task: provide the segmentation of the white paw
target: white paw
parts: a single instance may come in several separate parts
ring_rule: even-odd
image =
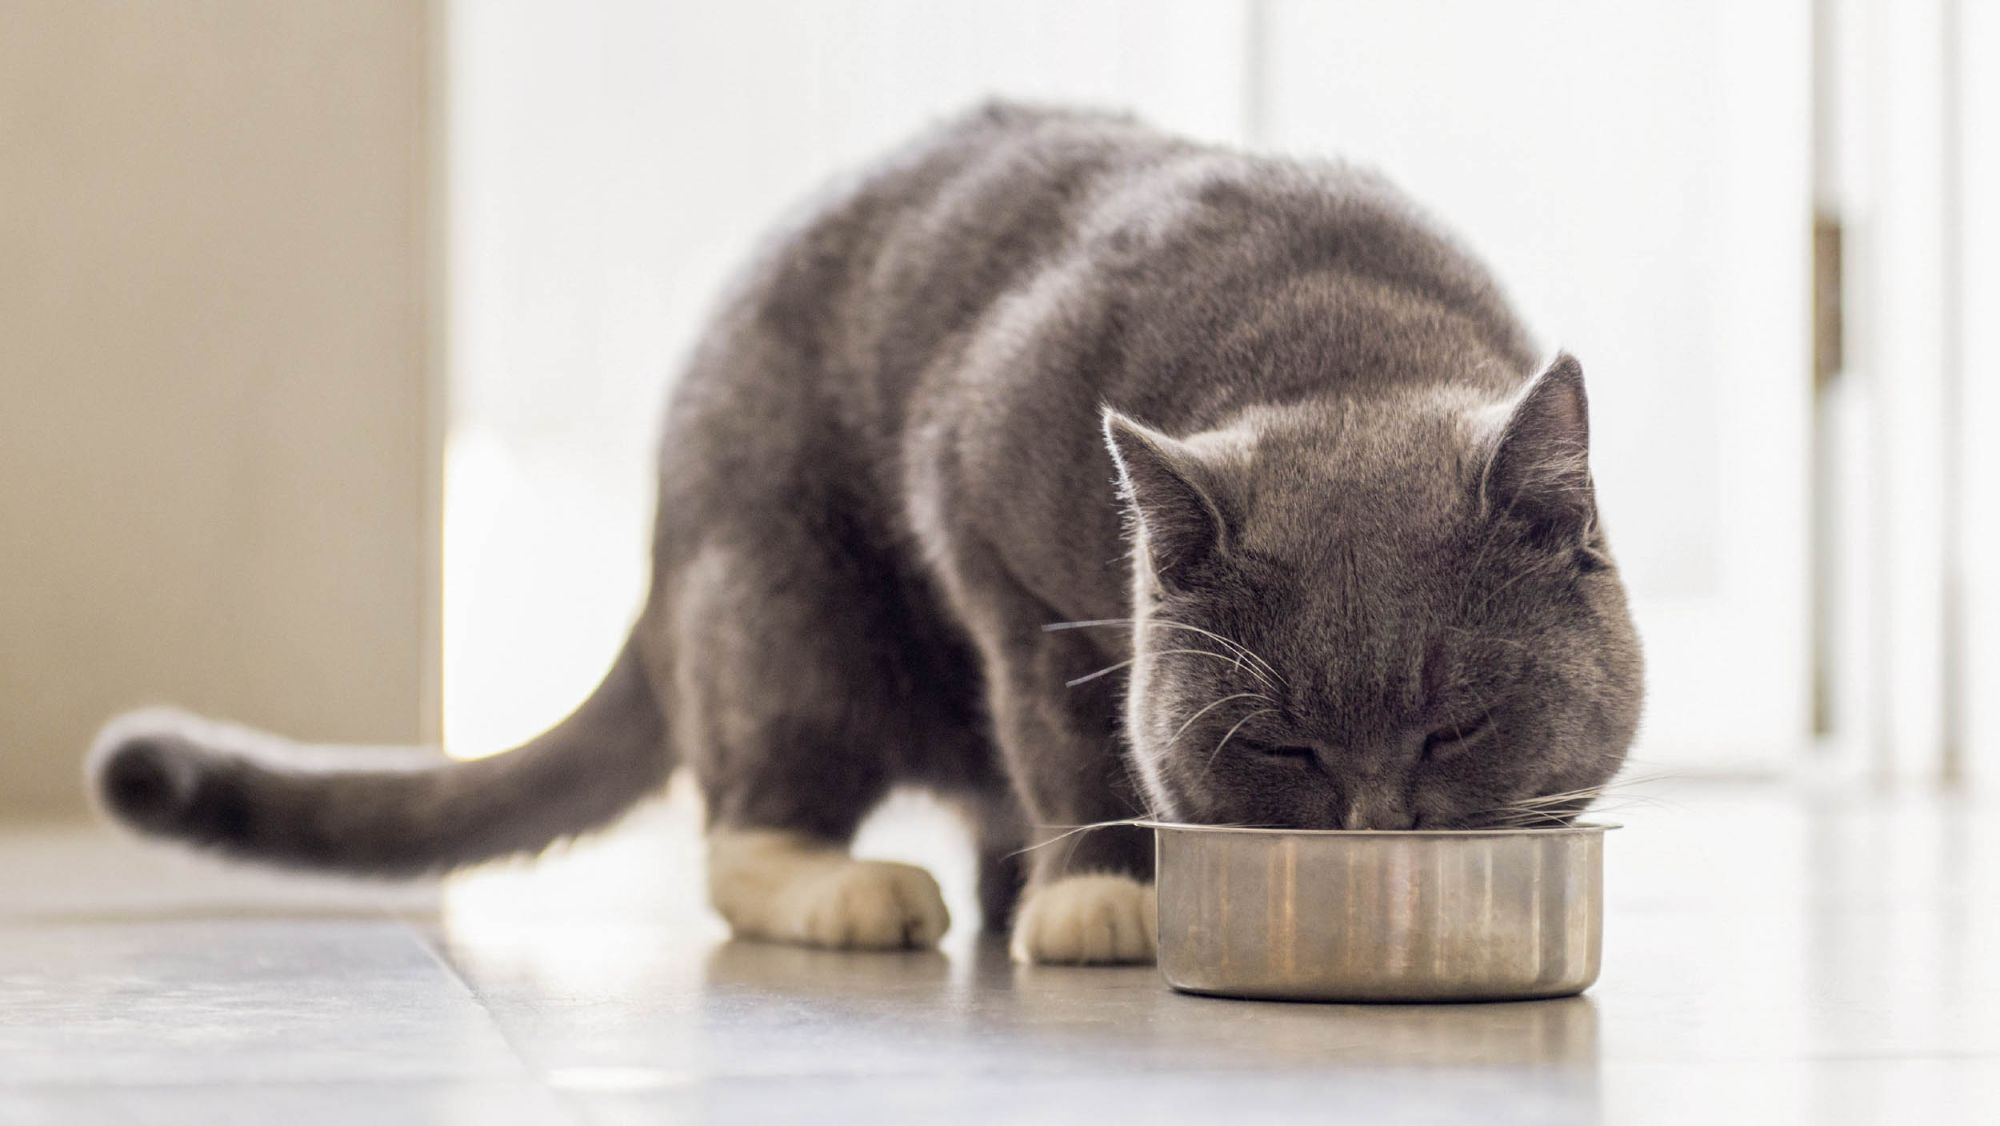
[[[711,900],[738,937],[791,942],[837,949],[889,949],[933,947],[946,930],[950,920],[938,885],[926,870],[906,864],[853,859],[837,846],[782,831],[718,829],[710,833],[709,874]]]
[[[949,916],[939,887],[929,872],[911,865],[881,861],[849,860],[837,866],[801,879],[786,889],[775,913],[780,933],[775,936],[816,946],[838,949],[881,949],[934,947],[949,926]]]
[[[1010,949],[1015,961],[1027,963],[1095,964],[1146,963],[1154,961],[1157,929],[1156,898],[1153,885],[1123,875],[1091,874],[1063,878],[1044,886],[1030,888],[1014,922]]]

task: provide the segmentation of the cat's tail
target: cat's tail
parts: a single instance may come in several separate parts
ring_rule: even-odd
[[[537,852],[558,840],[604,826],[664,784],[673,766],[662,716],[633,641],[628,643],[594,693],[555,727],[511,752],[457,763],[414,748],[372,752],[359,749],[311,747],[181,713],[139,712],[112,721],[99,736],[88,766],[89,784],[100,803],[116,820],[144,834],[270,864],[382,877],[414,877],[509,855]]]

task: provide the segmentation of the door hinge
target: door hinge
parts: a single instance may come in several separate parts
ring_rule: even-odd
[[[1812,247],[1812,366],[1814,391],[1822,391],[1836,379],[1844,366],[1843,248],[1844,228],[1838,215],[1822,211],[1814,215]]]

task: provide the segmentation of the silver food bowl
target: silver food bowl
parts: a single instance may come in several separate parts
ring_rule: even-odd
[[[1170,985],[1185,992],[1244,998],[1361,1002],[1466,1002],[1560,997],[1579,993],[1593,984],[1599,974],[1602,928],[1602,847],[1605,825],[1512,830],[1430,831],[1334,831],[1266,830],[1156,823],[1159,966]]]

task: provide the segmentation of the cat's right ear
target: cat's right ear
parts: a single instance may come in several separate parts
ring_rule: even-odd
[[[1206,478],[1205,466],[1187,443],[1144,425],[1108,407],[1102,415],[1105,438],[1118,472],[1120,489],[1134,519],[1144,553],[1159,581],[1170,589],[1187,589],[1202,569],[1226,553],[1229,525]]]
[[[1537,539],[1552,543],[1583,544],[1590,539],[1596,520],[1594,490],[1588,463],[1589,441],[1588,410],[1581,367],[1569,353],[1560,353],[1547,369],[1531,381],[1514,404],[1489,457],[1479,491],[1487,512],[1525,525]]]

